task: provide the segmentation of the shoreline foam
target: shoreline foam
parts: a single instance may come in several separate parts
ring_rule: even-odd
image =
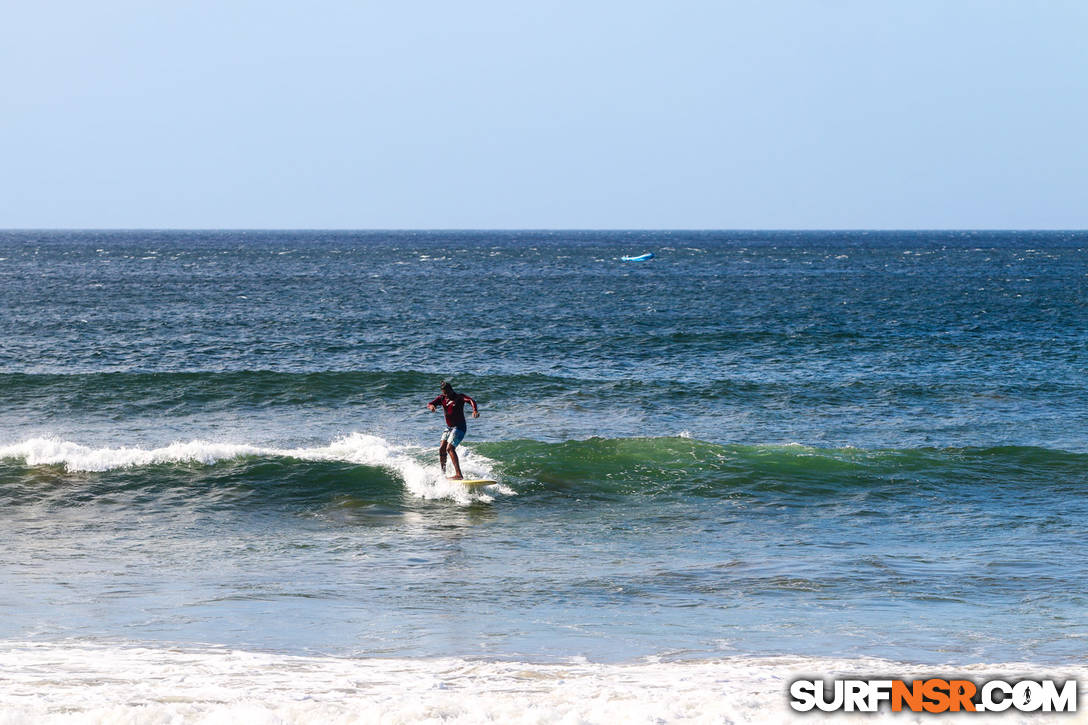
[[[961,675],[976,679],[1029,677],[1086,678],[1088,668],[1000,664],[934,667],[871,659],[840,659],[801,657],[731,658],[701,661],[646,661],[624,664],[603,664],[576,660],[561,664],[446,658],[407,659],[304,657],[216,648],[156,648],[79,644],[8,643],[0,647],[0,668],[6,673],[0,689],[0,723],[192,723],[225,722],[267,723],[430,722],[455,723],[497,722],[520,723],[708,723],[857,721],[858,715],[794,714],[787,702],[788,683],[797,677],[864,676],[912,677]],[[1006,713],[995,717],[964,714],[938,717],[939,721],[1002,722],[1038,721],[1029,714]],[[883,712],[874,717],[899,723],[928,721],[926,717],[907,713]],[[1085,714],[1063,718],[1063,722],[1085,722]]]

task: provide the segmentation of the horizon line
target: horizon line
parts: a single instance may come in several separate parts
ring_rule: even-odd
[[[5,227],[0,229],[0,233],[5,232],[428,232],[432,233],[565,232],[575,233],[592,232],[731,232],[847,232],[851,233],[940,232],[1088,232],[1088,228],[1030,227],[795,227],[769,228],[741,227],[731,228],[703,227],[681,228],[655,227],[638,228],[610,227],[497,227],[493,228],[451,227],[269,227]]]

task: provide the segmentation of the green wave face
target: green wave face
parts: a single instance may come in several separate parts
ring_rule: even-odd
[[[920,383],[911,377],[873,376],[846,381],[833,377],[797,380],[778,377],[706,375],[698,364],[690,369],[658,370],[649,376],[629,380],[582,370],[576,376],[505,373],[454,374],[456,387],[478,399],[484,420],[472,427],[469,440],[533,438],[549,440],[580,439],[595,435],[616,438],[646,431],[668,435],[686,431],[704,440],[726,442],[771,440],[865,446],[998,445],[1005,441],[1081,451],[1073,402],[1084,398],[1081,380],[1039,382],[1027,376],[1015,383],[983,384],[976,377]],[[441,422],[421,415],[446,373],[415,370],[362,370],[303,372],[257,370],[214,372],[0,373],[6,415],[12,422],[11,438],[0,439],[0,445],[41,434],[114,440],[125,428],[163,430],[172,437],[205,437],[209,430],[261,428],[260,441],[325,439],[349,430],[377,431],[400,440],[433,441]],[[994,404],[1016,412],[1020,419],[992,415]],[[1072,423],[1063,427],[1053,422],[1065,415]],[[668,401],[651,410],[652,401]]]
[[[909,497],[937,491],[945,499],[959,491],[1064,489],[1075,490],[1088,485],[1088,454],[1027,447],[877,450],[823,449],[794,445],[721,445],[683,437],[606,439],[600,438],[553,443],[525,440],[479,443],[466,449],[489,460],[493,475],[517,493],[519,503],[531,503],[535,496],[612,497],[646,499],[757,497],[767,500],[826,502],[859,494],[880,498]],[[406,489],[402,463],[364,464],[347,460],[306,460],[286,454],[240,454],[209,462],[190,460],[121,465],[102,471],[68,470],[63,461],[34,466],[12,456],[0,461],[0,502],[11,505],[41,502],[60,505],[91,505],[158,500],[162,506],[310,506],[339,500],[400,505],[414,498]],[[420,467],[435,464],[429,451],[414,453]]]
[[[593,490],[644,495],[669,492],[695,495],[718,496],[749,489],[814,495],[874,486],[889,488],[937,487],[1009,483],[1013,485],[1053,485],[1059,482],[1083,485],[1088,455],[1028,447],[899,450],[823,449],[792,445],[776,446],[730,446],[674,437],[639,439],[594,439],[553,444],[530,441],[519,441],[479,444],[475,449],[500,462],[499,471],[545,488]]]
[[[922,489],[991,486],[1080,486],[1088,484],[1088,455],[1031,447],[1003,447],[942,449],[930,448],[893,450],[823,449],[794,445],[762,446],[722,445],[679,437],[657,438],[594,439],[556,443],[544,443],[530,440],[477,444],[474,449],[499,462],[498,473],[523,480],[530,488],[647,495],[731,496],[745,491],[780,492],[796,496],[825,496],[862,489],[876,489],[904,493]]]
[[[245,456],[208,465],[197,463],[163,463],[98,471],[68,471],[61,465],[31,466],[9,459],[0,462],[0,504],[8,506],[26,505],[140,508],[195,511],[224,508],[270,508],[307,509],[332,503],[352,505],[369,502],[395,504],[405,497],[401,480],[395,473],[385,468],[337,461],[301,461],[285,457]]]

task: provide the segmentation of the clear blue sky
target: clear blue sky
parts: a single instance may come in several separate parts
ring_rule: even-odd
[[[808,0],[714,1],[354,2],[45,0],[7,5],[0,34],[0,228],[1088,228],[1088,4],[1082,0]]]

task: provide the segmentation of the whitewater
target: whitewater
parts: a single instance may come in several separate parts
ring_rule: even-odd
[[[0,699],[6,722],[67,723],[75,722],[162,723],[194,722],[301,723],[471,723],[500,721],[514,723],[630,722],[637,723],[852,722],[858,715],[788,714],[782,711],[783,694],[790,681],[816,672],[845,677],[895,671],[913,679],[933,676],[933,669],[874,659],[763,658],[676,663],[650,661],[616,666],[581,662],[549,664],[448,659],[409,660],[290,657],[231,650],[113,648],[107,646],[63,648],[15,643],[0,651],[0,660],[9,679]],[[1039,677],[1039,668],[1017,663],[957,668],[957,674],[981,680],[997,672]],[[961,714],[940,716],[940,722],[1036,722],[1039,716]],[[934,722],[934,717],[885,712],[866,718],[884,722]],[[1043,673],[1062,680],[1086,675],[1084,668]],[[1063,722],[1083,722],[1083,718],[1064,718]]]
[[[446,477],[437,464],[429,465],[422,462],[423,447],[415,445],[398,445],[372,435],[354,433],[333,441],[325,447],[288,449],[195,440],[150,449],[137,447],[95,448],[55,438],[35,438],[9,445],[0,445],[0,458],[24,462],[28,466],[59,466],[70,472],[100,472],[114,469],[189,463],[211,466],[218,462],[245,458],[272,457],[310,461],[340,461],[381,468],[398,477],[413,494],[423,498],[446,498],[462,503],[494,500],[489,493],[470,490]],[[491,462],[485,457],[468,453],[462,462],[463,471],[471,477],[486,478],[491,474]],[[515,492],[497,483],[487,489],[509,495]]]

